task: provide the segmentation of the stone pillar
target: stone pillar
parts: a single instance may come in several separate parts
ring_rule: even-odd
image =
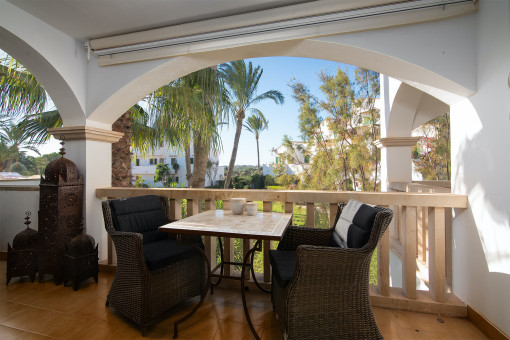
[[[86,232],[94,238],[99,244],[99,260],[107,259],[107,236],[102,215],[101,199],[96,197],[96,188],[103,187],[111,187],[112,174],[111,167],[112,162],[111,151],[111,144],[118,141],[123,135],[122,133],[109,130],[85,126],[76,126],[51,129],[47,130],[57,139],[64,137],[66,144],[66,157],[71,160],[77,165],[78,169],[84,180],[84,207],[83,211],[85,219]]]

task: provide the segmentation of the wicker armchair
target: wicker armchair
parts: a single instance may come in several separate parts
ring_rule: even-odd
[[[369,271],[372,254],[379,240],[386,230],[393,216],[392,210],[376,207],[373,227],[367,242],[362,248],[341,248],[331,244],[335,226],[326,230],[292,226],[288,228],[277,250],[270,251],[270,257],[273,268],[272,283],[272,303],[280,322],[285,339],[382,339],[372,312],[369,293]],[[340,203],[335,224],[346,204]],[[278,264],[274,260],[279,256]]]
[[[106,230],[111,237],[115,246],[117,257],[117,269],[106,302],[106,306],[111,306],[119,313],[137,325],[144,336],[149,325],[166,311],[180,302],[184,300],[201,294],[205,284],[205,264],[198,252],[189,246],[178,245],[176,239],[158,231],[158,227],[167,223],[168,199],[155,196],[143,196],[124,199],[102,201],[102,207]],[[203,248],[201,237],[193,239]]]

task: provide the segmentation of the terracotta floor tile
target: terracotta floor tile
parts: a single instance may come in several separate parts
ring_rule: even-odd
[[[14,313],[12,317],[2,321],[2,325],[48,336],[63,338],[70,336],[81,329],[85,324],[82,317],[71,315],[65,313],[34,307],[25,308],[22,313]]]
[[[387,334],[391,334],[395,332],[394,331],[400,327],[397,316],[393,313],[394,311],[389,309],[377,308],[373,308],[374,316],[379,329],[385,339]]]
[[[233,305],[229,304],[218,303],[213,301],[204,301],[204,302],[197,311],[196,315],[200,317],[207,317],[219,319],[219,320],[223,320],[227,318],[229,314],[229,312]]]
[[[83,308],[91,302],[90,298],[85,297],[68,292],[64,290],[60,292],[55,291],[47,292],[44,294],[38,294],[36,290],[31,294],[24,295],[12,298],[10,301],[18,303],[46,309],[49,309],[66,313],[75,314],[85,309]]]
[[[393,313],[396,317],[400,328],[406,329],[414,331],[416,330],[421,331],[425,330],[440,332],[443,330],[447,329],[447,325],[438,321],[441,316],[434,314],[424,314],[426,313],[419,314],[411,312],[405,311],[394,311]]]
[[[279,321],[276,317],[276,313],[271,313],[266,319],[265,323],[264,324],[264,331],[262,335],[261,340],[283,340],[283,335],[281,329],[281,327]]]
[[[25,308],[27,308],[27,306],[8,301],[2,300],[0,300],[0,323],[6,319],[7,319],[18,313],[22,313]]]
[[[250,340],[254,339],[253,335],[247,323],[240,323],[224,320],[212,340],[234,340],[232,339],[241,340]],[[260,337],[264,330],[262,326],[255,326],[255,329],[259,336]]]
[[[215,334],[221,325],[222,321],[214,318],[204,317],[197,316],[199,317],[192,317],[179,325],[179,336],[181,335],[189,337],[196,337],[202,339],[211,339]],[[172,318],[170,325],[171,325],[172,333],[173,335],[173,324],[174,320]]]
[[[24,332],[22,331],[17,329],[5,326],[0,325],[0,331],[1,339],[4,340],[13,340],[27,332]]]
[[[143,339],[139,330],[122,320],[113,321],[93,320],[87,320],[83,328],[66,338],[70,340],[78,340],[99,339],[126,340]]]
[[[240,297],[240,290],[234,289],[227,289],[220,286],[219,287],[215,287],[214,290],[214,294],[211,294],[209,289],[209,292],[206,298],[206,301],[212,301],[219,302],[225,304],[231,303],[235,303],[238,297]]]
[[[271,315],[273,312],[264,308],[254,307],[249,307],[249,313],[251,321],[255,325],[263,325],[267,317]],[[225,321],[247,324],[247,323],[243,307],[242,305],[233,304],[227,315]]]
[[[48,274],[41,284],[37,281],[33,283],[25,278],[14,278],[9,285],[5,287],[5,276],[0,276],[0,339],[30,339],[66,339],[73,340],[104,339],[123,340],[172,339],[174,321],[186,315],[198,300],[198,298],[191,299],[177,306],[166,313],[152,325],[144,338],[138,328],[123,318],[112,308],[106,308],[104,304],[113,278],[113,273],[100,272],[98,284],[91,279],[81,284],[78,291],[73,291],[72,287],[56,286]],[[244,315],[240,289],[231,284],[231,287],[216,287],[214,295],[209,294],[195,315],[179,326],[179,340],[190,340],[253,339]],[[486,339],[482,332],[467,320],[462,318],[442,317],[443,323],[437,321],[438,315],[417,313],[379,308],[373,308],[376,321],[385,339]],[[263,293],[253,287],[246,294],[252,320],[262,340],[282,340],[280,325],[273,312],[269,294]],[[0,272],[6,272],[6,261],[0,261]]]
[[[245,294],[248,307],[259,307],[272,309],[271,297],[270,294],[262,292],[256,288],[253,288]],[[239,294],[234,304],[242,305],[242,297],[240,291]]]
[[[488,339],[485,335],[467,319],[463,318],[443,317],[446,325],[447,323],[449,333],[454,335],[458,339],[474,340],[475,339]]]
[[[0,331],[1,339],[4,340],[44,340],[59,339],[57,338],[49,337],[42,335],[34,333],[32,333],[17,329],[4,326],[0,326]]]

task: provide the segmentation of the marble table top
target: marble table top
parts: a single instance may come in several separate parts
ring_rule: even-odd
[[[293,214],[287,213],[265,212],[258,212],[255,216],[241,215],[233,215],[231,210],[209,210],[159,227],[159,231],[164,232],[190,234],[197,234],[207,236],[219,236],[256,239],[275,240],[281,240],[285,231],[291,220]]]

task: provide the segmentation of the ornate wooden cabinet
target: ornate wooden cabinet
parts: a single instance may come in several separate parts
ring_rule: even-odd
[[[76,236],[82,233],[83,199],[83,181],[79,174],[77,167],[73,162],[63,157],[65,153],[64,148],[60,148],[60,153],[62,157],[48,164],[45,170],[45,177],[41,176],[38,239],[38,268],[39,280],[41,282],[44,274],[52,274],[56,284],[60,284],[64,278],[64,265],[63,261],[66,245]]]

